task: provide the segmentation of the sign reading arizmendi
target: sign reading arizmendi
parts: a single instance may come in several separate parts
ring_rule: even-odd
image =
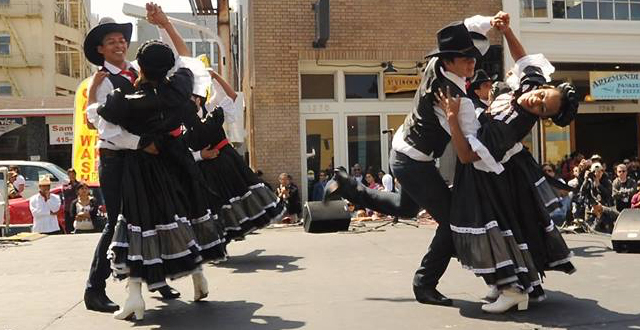
[[[617,100],[640,99],[640,72],[608,72],[590,71],[590,93],[594,100]]]

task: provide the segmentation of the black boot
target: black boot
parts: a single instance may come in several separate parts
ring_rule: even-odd
[[[84,295],[84,300],[85,306],[88,310],[92,310],[94,311],[112,313],[118,310],[119,306],[111,301],[107,296],[104,290],[97,290],[86,288]]]
[[[452,300],[446,297],[437,291],[435,287],[423,288],[425,287],[418,287],[414,285],[413,288],[414,294],[417,301],[424,304],[429,304],[447,306],[452,306]]]
[[[326,201],[340,199],[340,197],[348,199],[350,202],[355,203],[356,196],[357,192],[357,182],[352,178],[349,175],[344,167],[339,167],[334,170],[334,174],[332,178],[326,185],[324,191],[323,198],[323,202],[328,202]]]
[[[168,285],[152,290],[149,291],[153,292],[158,291],[162,295],[163,299],[175,299],[179,297],[180,297],[180,292],[179,292],[173,288]]]

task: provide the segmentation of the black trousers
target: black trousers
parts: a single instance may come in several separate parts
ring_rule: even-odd
[[[105,290],[106,284],[106,280],[109,276],[111,272],[110,262],[107,258],[107,252],[112,240],[117,219],[121,209],[121,191],[123,170],[124,156],[123,152],[100,149],[100,157],[99,174],[100,186],[105,203],[108,218],[101,236],[95,250],[93,260],[91,265],[87,287],[97,290]]]
[[[435,287],[446,269],[451,258],[455,253],[450,226],[451,192],[435,165],[435,162],[423,162],[414,160],[403,154],[392,150],[389,161],[392,173],[398,180],[401,186],[400,193],[386,192],[359,186],[356,196],[357,200],[352,202],[382,213],[402,217],[415,217],[422,207],[427,210],[439,224],[432,241],[414,276],[413,285],[417,287]]]

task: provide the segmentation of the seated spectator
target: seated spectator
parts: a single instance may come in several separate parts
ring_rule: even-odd
[[[98,210],[99,206],[97,200],[90,195],[90,190],[87,184],[82,182],[78,184],[77,195],[78,197],[70,203],[70,214],[73,220],[74,219],[73,223],[74,233],[89,232],[94,232],[100,230],[103,225],[98,217]]]
[[[12,171],[9,171],[8,174],[7,188],[8,192],[8,197],[9,199],[13,199],[22,197],[15,185],[15,182],[17,178],[18,174]]]
[[[39,193],[33,196],[29,200],[29,207],[33,217],[33,225],[32,232],[52,235],[62,233],[58,223],[57,214],[61,205],[61,200],[59,196],[50,193],[50,188],[51,182],[48,175],[42,175],[39,180]]]
[[[318,182],[315,183],[313,187],[311,199],[310,197],[311,202],[312,201],[322,201],[325,186],[326,186],[328,179],[328,175],[327,171],[323,170],[321,170],[318,175]]]
[[[640,208],[640,180],[637,184],[637,193],[632,197],[631,202],[631,208]]]
[[[592,230],[607,233],[612,233],[615,223],[620,213],[614,207],[604,206],[601,204],[595,204],[591,210],[590,215],[587,219],[587,223]]]
[[[382,178],[383,190],[389,192],[395,192],[394,183],[394,178],[393,176],[389,174],[385,174]]]
[[[620,212],[625,208],[631,207],[631,199],[636,192],[636,183],[632,178],[628,178],[627,171],[627,165],[621,164],[617,166],[616,172],[617,178],[613,181],[612,188],[612,196],[614,200],[615,206],[617,211]]]
[[[281,199],[281,202],[285,204],[286,209],[285,214],[282,221],[284,223],[294,223],[298,222],[298,219],[302,210],[300,197],[298,188],[295,184],[291,182],[291,176],[286,173],[280,173],[279,180],[280,184],[276,191],[277,196]]]
[[[637,182],[640,181],[640,161],[636,158],[630,160],[629,164],[627,165],[628,169],[628,177],[632,179]]]
[[[379,190],[382,187],[376,182],[376,178],[373,173],[369,172],[365,175],[366,184],[367,182],[366,186],[371,189]]]

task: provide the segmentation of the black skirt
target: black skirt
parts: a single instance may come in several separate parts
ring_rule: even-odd
[[[223,224],[227,241],[243,237],[250,232],[264,227],[282,217],[284,210],[278,198],[249,167],[231,145],[227,145],[221,148],[219,155],[215,158],[198,162],[200,168],[210,189],[214,190],[218,196],[213,197],[208,200],[210,206],[217,211],[217,215]]]
[[[187,149],[183,149],[178,140],[174,140],[160,149],[161,156],[154,156],[141,151],[126,151],[123,165],[122,202],[122,211],[119,215],[109,253],[114,276],[119,279],[129,277],[142,279],[152,289],[166,285],[166,278],[172,279],[191,274],[204,260],[219,260],[225,257],[223,230],[215,214],[208,210],[204,202],[199,205],[195,201],[205,193],[195,191],[197,186],[194,181],[180,176],[177,171],[188,172],[185,168],[181,168],[179,159],[172,159],[170,149],[178,155],[181,149],[186,152],[181,154],[184,160],[192,157]]]
[[[524,150],[511,157],[504,165],[505,171],[499,174],[477,170],[472,164],[457,164],[453,195],[451,218],[451,229],[458,257],[463,267],[482,277],[488,285],[496,285],[500,289],[515,286],[528,293],[532,299],[543,299],[545,295],[540,283],[545,270],[557,270],[572,274],[576,270],[569,260],[571,253],[548,213],[558,202],[556,197],[537,164],[528,151]]]

